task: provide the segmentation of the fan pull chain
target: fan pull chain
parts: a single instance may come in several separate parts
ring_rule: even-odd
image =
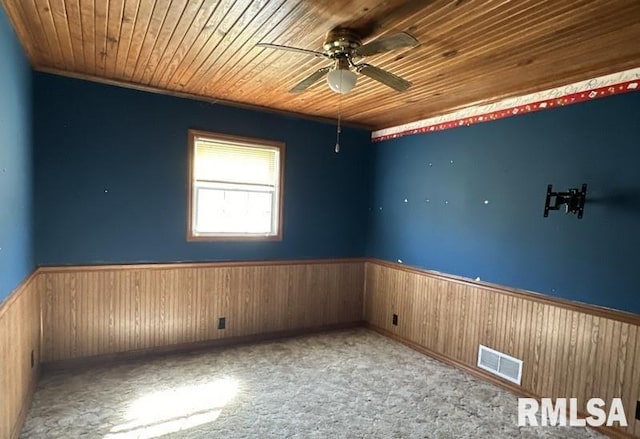
[[[340,114],[338,117],[337,134],[337,138],[335,148],[335,153],[339,153],[340,151],[340,142],[341,125]]]
[[[336,139],[335,150],[334,148],[335,153],[339,153],[340,151],[340,145],[341,123],[341,109],[342,97],[342,93],[339,94],[338,116],[337,127]]]

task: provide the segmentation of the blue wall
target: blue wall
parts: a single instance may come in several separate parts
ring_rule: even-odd
[[[45,74],[37,73],[34,80],[37,263],[43,265],[105,263],[319,258],[363,256],[366,238],[362,225],[366,223],[367,205],[363,182],[368,171],[369,134],[366,130],[344,129],[341,154],[334,154],[335,126],[277,114],[260,112],[142,92]],[[284,239],[280,242],[186,242],[187,180],[187,132],[189,128],[282,141],[286,142],[284,209]]]
[[[8,296],[33,269],[34,265],[32,254],[32,210],[31,205],[32,191],[31,140],[31,68],[6,16],[4,10],[0,6],[0,303]]]
[[[36,220],[36,261],[42,265],[108,263],[345,257],[367,255],[420,267],[603,306],[640,313],[640,299],[635,278],[640,237],[640,93],[632,93],[483,124],[426,135],[417,135],[371,145],[366,130],[345,129],[342,153],[333,153],[335,126],[302,119],[146,93],[44,74],[34,75]],[[283,242],[244,242],[186,243],[186,132],[191,128],[278,140],[287,142],[284,231]],[[545,189],[550,182],[558,191],[588,183],[588,202],[583,220],[558,212],[542,218]]]
[[[462,276],[520,288],[569,299],[640,313],[638,270],[640,266],[640,93],[630,93],[589,102],[431,134],[409,136],[376,144],[374,150],[368,252],[370,256]],[[588,184],[587,204],[583,220],[561,212],[551,212],[549,218],[542,218],[546,187],[550,182],[557,191]]]

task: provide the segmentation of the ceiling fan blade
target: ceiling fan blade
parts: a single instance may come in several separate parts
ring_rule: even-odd
[[[407,47],[414,47],[420,43],[410,34],[403,32],[395,34],[382,37],[365,44],[355,49],[354,53],[359,56],[363,57],[381,53],[400,48]]]
[[[401,92],[406,91],[412,84],[412,83],[389,72],[374,66],[367,64],[360,64],[357,68],[358,72]]]
[[[291,89],[288,91],[291,93],[298,93],[304,91],[312,85],[321,79],[330,71],[332,67],[328,66],[320,69],[313,73],[311,75],[304,79]]]
[[[282,50],[300,53],[308,55],[312,55],[318,57],[323,57],[327,56],[324,53],[306,49],[288,46],[279,45],[268,43],[257,43],[256,46],[261,47],[273,49]]]

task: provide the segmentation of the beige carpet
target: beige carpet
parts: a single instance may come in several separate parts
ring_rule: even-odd
[[[21,438],[97,438],[114,439],[137,438],[450,438],[591,438],[602,436],[583,428],[518,428],[516,419],[517,400],[515,396],[370,331],[357,329],[205,352],[175,355],[79,372],[59,372],[47,374],[41,378]]]

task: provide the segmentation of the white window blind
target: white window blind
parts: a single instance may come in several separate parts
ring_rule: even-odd
[[[193,141],[192,204],[192,234],[197,237],[218,236],[274,236],[278,234],[279,216],[280,148],[276,146],[254,144],[211,137],[195,136]]]
[[[278,167],[278,149],[261,147],[239,145],[223,142],[213,142],[206,139],[196,138],[195,169],[194,175],[196,180],[273,186],[277,185]]]

